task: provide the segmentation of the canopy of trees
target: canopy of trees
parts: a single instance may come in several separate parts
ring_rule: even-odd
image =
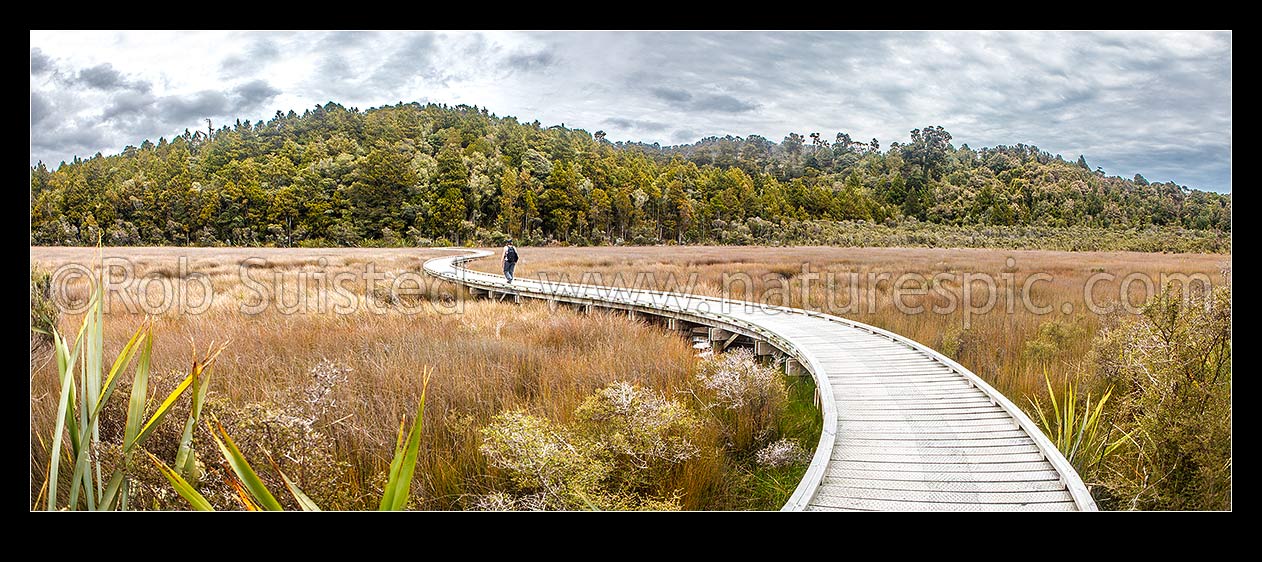
[[[1231,196],[1189,189],[1173,184],[1106,176],[1080,156],[1073,163],[1026,145],[975,149],[951,145],[951,134],[939,126],[913,130],[910,144],[893,143],[883,151],[876,139],[860,142],[841,132],[833,138],[792,133],[778,143],[759,136],[710,138],[677,147],[606,141],[604,133],[524,123],[470,106],[402,104],[363,111],[330,103],[299,113],[277,113],[273,119],[196,132],[125,148],[120,154],[72,160],[50,171],[42,162],[31,168],[31,244],[46,245],[108,244],[115,245],[318,245],[496,243],[509,234],[527,243],[601,244],[717,241],[730,229],[766,230],[806,220],[888,222],[908,218],[944,225],[1133,227],[1164,226],[1229,232]]]

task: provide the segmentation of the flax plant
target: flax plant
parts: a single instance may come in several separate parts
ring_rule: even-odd
[[[1089,479],[1111,454],[1129,439],[1129,435],[1125,433],[1113,440],[1115,427],[1105,420],[1104,411],[1114,389],[1110,388],[1096,401],[1090,392],[1081,393],[1076,382],[1068,379],[1059,400],[1049,377],[1045,374],[1045,383],[1049,394],[1050,410],[1035,396],[1031,400],[1044,432],[1080,475],[1085,479]]]
[[[183,395],[191,388],[197,388],[197,396],[186,426],[195,424],[200,413],[207,380],[207,371],[222,348],[212,349],[203,359],[195,359],[189,373],[147,418],[145,412],[149,399],[148,384],[153,338],[151,325],[147,322],[139,328],[105,370],[103,307],[103,285],[98,278],[92,289],[88,311],[72,344],[54,329],[53,336],[60,388],[46,489],[47,510],[126,510],[128,505],[130,480],[129,475],[136,454]],[[114,460],[112,471],[107,478],[103,477],[103,452],[100,439],[100,416],[113,394],[122,373],[129,370],[134,361],[135,367],[120,457]],[[191,448],[191,432],[186,432],[186,438],[181,444],[177,465],[183,468],[195,464]],[[58,490],[62,483],[63,456],[71,473],[66,501],[61,503]]]

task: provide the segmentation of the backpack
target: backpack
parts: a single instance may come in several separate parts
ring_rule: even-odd
[[[509,263],[516,263],[518,260],[518,255],[516,251],[515,247],[509,247],[506,254],[506,261]]]

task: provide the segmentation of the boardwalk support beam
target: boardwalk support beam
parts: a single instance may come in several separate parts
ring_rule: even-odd
[[[804,376],[809,374],[796,359],[786,357],[785,360],[784,368],[786,375],[793,376]]]

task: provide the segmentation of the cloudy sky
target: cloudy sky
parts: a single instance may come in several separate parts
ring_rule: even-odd
[[[1072,160],[1080,154],[1109,173],[1230,192],[1232,33],[869,32],[773,33],[723,32],[36,32],[31,33],[31,164],[120,151],[126,145],[203,127],[205,117],[220,123],[271,118],[277,110],[303,110],[331,100],[361,109],[404,101],[479,105],[497,114],[607,133],[610,139],[682,144],[710,135],[762,135],[777,142],[790,132],[850,133],[854,138],[905,142],[909,129],[940,124],[953,134],[955,145],[1033,144]]]

